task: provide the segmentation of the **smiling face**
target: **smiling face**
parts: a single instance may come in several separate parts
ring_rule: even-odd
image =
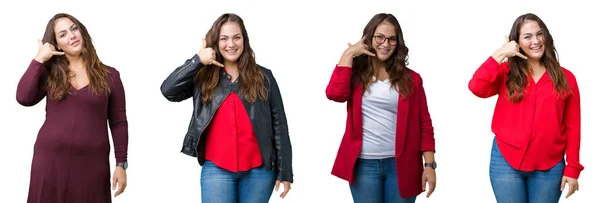
[[[386,61],[393,54],[396,49],[397,43],[397,35],[395,26],[387,21],[383,21],[383,22],[379,24],[375,30],[373,37],[372,44],[373,48],[375,49],[377,58],[382,61]]]
[[[545,50],[545,40],[543,31],[537,22],[532,20],[526,20],[522,25],[519,31],[519,45],[524,52],[527,57],[532,59],[537,60],[541,59],[544,54]]]
[[[80,29],[73,21],[66,17],[63,17],[56,20],[54,25],[54,29],[55,37],[57,44],[57,49],[64,52],[69,55],[79,55],[84,47],[84,41],[81,34]]]
[[[242,32],[240,27],[237,23],[233,22],[226,22],[221,28],[219,34],[219,41],[218,45],[220,54],[221,54],[226,62],[235,63],[240,57],[244,48],[244,40]]]

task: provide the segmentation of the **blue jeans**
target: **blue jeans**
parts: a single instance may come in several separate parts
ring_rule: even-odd
[[[263,166],[246,171],[234,173],[218,167],[213,162],[206,160],[201,170],[201,198],[203,203],[268,203],[274,188],[276,179],[275,173],[273,170],[269,171]]]
[[[494,194],[498,203],[555,203],[559,201],[561,194],[560,188],[565,165],[564,159],[548,170],[539,170],[528,172],[517,170],[511,167],[501,154],[497,146],[496,139],[494,139],[492,147],[489,172],[490,172],[490,178]]]
[[[401,198],[397,183],[396,166],[394,158],[378,159],[361,159],[359,158],[356,163],[354,182],[350,187],[353,199],[355,203],[414,203],[416,199],[416,196],[405,199]]]

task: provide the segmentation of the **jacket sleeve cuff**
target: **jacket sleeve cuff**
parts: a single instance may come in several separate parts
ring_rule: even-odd
[[[292,173],[288,172],[279,172],[278,177],[277,175],[277,180],[283,181],[287,181],[291,183],[293,183],[293,177]]]

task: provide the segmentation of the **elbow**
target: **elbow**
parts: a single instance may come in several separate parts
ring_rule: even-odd
[[[171,88],[167,87],[169,86],[161,85],[161,93],[165,99],[172,102],[176,102],[180,101],[180,100],[177,95],[176,95],[171,92]]]
[[[350,96],[349,94],[345,94],[337,92],[332,92],[334,91],[327,90],[326,92],[326,96],[328,99],[333,101],[342,103],[347,101],[348,100]]]
[[[487,92],[482,90],[482,88],[479,88],[475,86],[470,84],[469,87],[470,92],[477,97],[482,98],[487,98],[491,96],[492,95],[487,94]]]
[[[17,95],[16,99],[19,104],[26,107],[34,106],[37,103],[33,101],[32,100],[25,96],[22,96],[18,94]]]

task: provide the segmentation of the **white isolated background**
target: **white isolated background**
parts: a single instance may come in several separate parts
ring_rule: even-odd
[[[429,199],[421,194],[416,202],[495,202],[488,175],[489,154],[493,136],[490,125],[496,98],[480,99],[471,94],[467,85],[473,73],[485,59],[501,46],[515,19],[526,12],[536,13],[545,21],[555,40],[561,64],[576,75],[581,93],[582,121],[581,163],[586,167],[579,180],[581,189],[568,199],[564,202],[596,202],[600,179],[597,155],[599,112],[597,50],[600,45],[597,39],[600,33],[596,23],[600,15],[590,1],[527,1],[523,0],[501,1],[313,1],[80,1],[40,1],[5,1],[1,3],[0,61],[3,70],[0,82],[0,117],[1,121],[0,146],[0,172],[2,202],[25,202],[28,194],[29,176],[34,143],[39,129],[44,121],[45,100],[33,107],[22,107],[15,100],[16,85],[37,51],[37,39],[41,39],[47,22],[55,13],[66,12],[75,16],[88,28],[101,60],[120,71],[126,92],[129,124],[129,151],[128,188],[113,202],[200,202],[200,168],[195,159],[179,153],[192,111],[191,99],[177,104],[169,102],[160,94],[159,87],[168,74],[198,51],[202,38],[219,15],[226,12],[235,12],[244,19],[258,63],[272,70],[280,85],[288,119],[293,151],[294,183],[288,196],[282,200],[278,197],[281,191],[274,193],[271,202],[352,202],[347,182],[329,175],[345,128],[346,104],[332,102],[325,98],[325,86],[348,41],[353,43],[361,38],[362,29],[373,15],[382,12],[394,14],[400,22],[409,51],[409,67],[422,75],[435,130],[437,150],[437,189]],[[111,164],[115,163],[111,151]]]

